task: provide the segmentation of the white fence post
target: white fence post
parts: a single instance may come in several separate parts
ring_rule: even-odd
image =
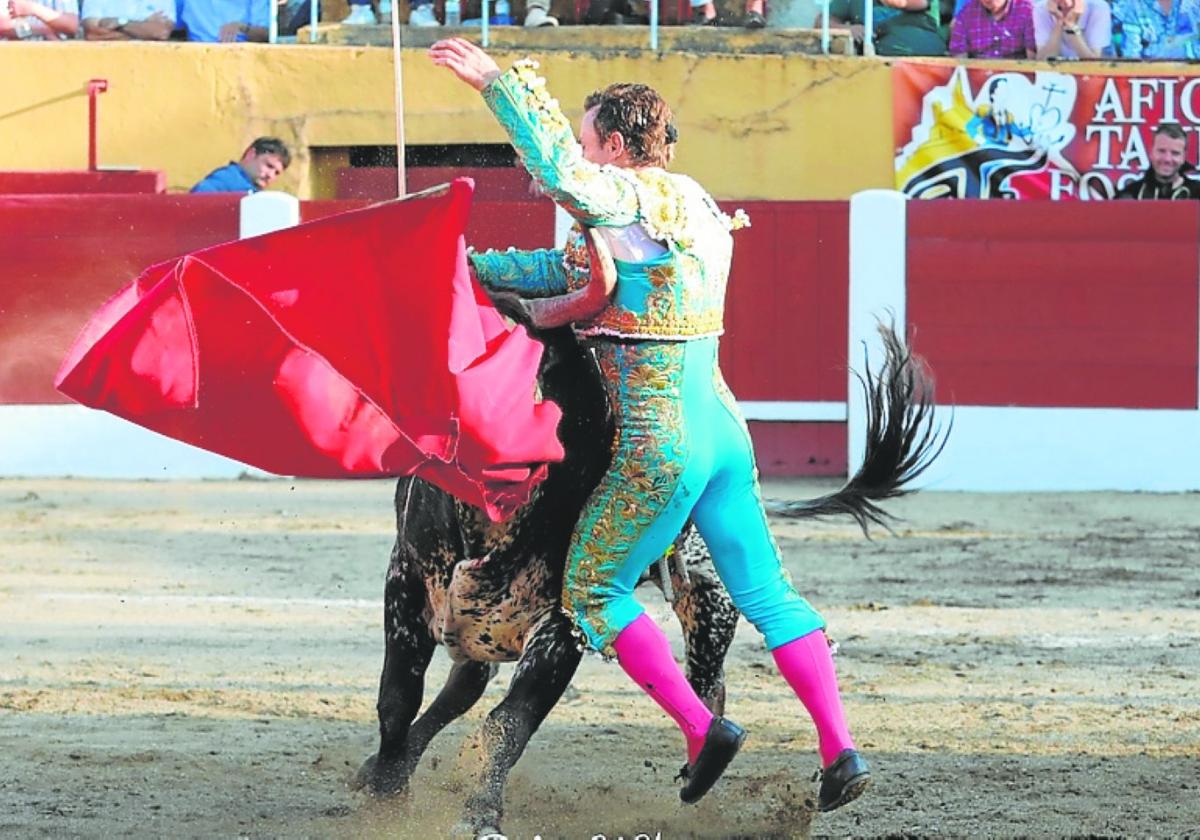
[[[264,234],[298,225],[300,221],[300,201],[294,196],[280,191],[264,191],[246,195],[240,202],[239,237],[243,239]]]
[[[899,336],[904,337],[906,332],[906,200],[902,193],[889,190],[868,190],[852,196],[850,204],[850,219],[848,364],[850,369],[847,398],[848,473],[852,475],[862,463],[867,420],[865,399],[860,385],[852,370],[866,375],[865,350],[873,373],[878,373],[885,353],[876,328],[880,319],[893,319]]]

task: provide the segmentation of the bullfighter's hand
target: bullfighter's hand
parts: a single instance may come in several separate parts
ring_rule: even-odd
[[[481,48],[466,39],[456,37],[437,41],[429,48],[429,55],[434,64],[448,68],[462,81],[481,92],[490,82],[500,75],[500,71],[495,61]]]

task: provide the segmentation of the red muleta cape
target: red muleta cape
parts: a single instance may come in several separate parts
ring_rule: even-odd
[[[418,475],[500,520],[524,503],[550,463],[564,456],[554,431],[562,414],[554,403],[537,401],[534,388],[543,346],[501,318],[469,274],[463,236],[474,186],[470,179],[459,179],[443,188],[270,234],[209,248],[148,269],[94,314],[64,360],[54,384],[66,395],[160,433],[274,473],[319,478]]]

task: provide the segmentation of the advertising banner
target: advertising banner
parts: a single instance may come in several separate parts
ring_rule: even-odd
[[[1024,72],[898,61],[893,67],[895,171],[895,188],[914,198],[984,198],[1082,200],[1110,198],[1129,181],[1141,177],[1149,167],[1154,128],[1163,122],[1178,122],[1187,134],[1185,160],[1196,162],[1196,130],[1200,123],[1200,76],[1076,74],[1042,70]]]

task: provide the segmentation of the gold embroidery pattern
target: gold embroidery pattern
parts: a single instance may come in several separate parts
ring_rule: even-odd
[[[685,196],[672,179],[671,175],[660,169],[635,170],[634,179],[640,205],[640,213],[643,225],[652,238],[662,242],[673,242],[684,248],[690,247],[692,243],[688,229],[688,217]]]
[[[616,656],[611,646],[620,629],[611,627],[603,610],[603,600],[597,597],[623,564],[646,529],[657,519],[675,492],[685,465],[685,446],[682,391],[685,347],[678,342],[638,345],[599,342],[596,351],[602,375],[617,417],[612,464],[583,511],[569,550],[562,602],[589,640],[589,645],[606,656]]]
[[[563,265],[566,271],[568,291],[576,291],[586,286],[590,279],[590,259],[582,226],[577,221],[571,228],[564,246],[563,257]]]
[[[591,224],[630,224],[636,222],[637,202],[636,193],[623,171],[611,166],[602,167],[587,161],[558,102],[548,94],[544,78],[537,74],[537,62],[522,60],[485,87],[482,96],[508,134],[524,166],[550,197],[575,217]]]

